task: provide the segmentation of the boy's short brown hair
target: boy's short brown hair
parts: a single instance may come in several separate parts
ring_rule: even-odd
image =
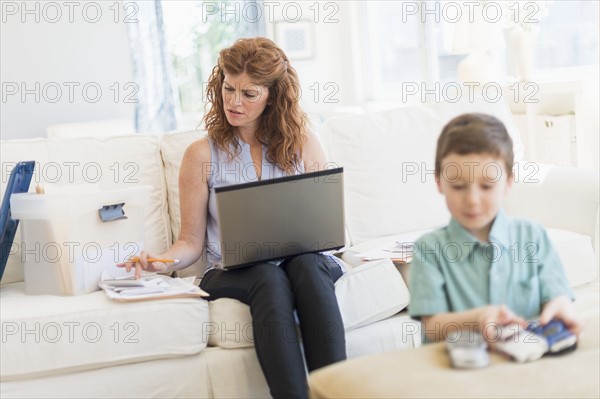
[[[442,161],[447,156],[453,153],[461,155],[466,155],[474,153],[483,153],[490,154],[502,159],[508,172],[509,177],[512,176],[512,169],[514,161],[513,143],[503,123],[495,117],[490,115],[479,113],[469,113],[455,117],[446,124],[438,138],[437,145],[435,163],[435,174],[436,178],[440,178]]]

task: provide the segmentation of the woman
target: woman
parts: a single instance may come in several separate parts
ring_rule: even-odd
[[[160,257],[181,260],[176,266],[157,262],[147,264],[148,253],[140,253],[140,262],[135,265],[137,276],[141,270],[168,272],[192,265],[206,248],[209,266],[199,286],[210,294],[210,300],[226,297],[236,299],[249,305],[252,316],[256,352],[273,398],[307,397],[308,393],[304,363],[295,326],[294,309],[298,314],[307,368],[311,371],[346,358],[343,324],[334,292],[334,283],[342,274],[341,267],[333,257],[320,254],[305,254],[280,262],[264,262],[245,268],[226,271],[214,268],[220,258],[219,233],[214,192],[215,186],[248,182],[319,170],[325,166],[326,158],[318,140],[309,130],[307,120],[298,103],[299,81],[284,52],[267,38],[239,39],[232,47],[223,50],[208,82],[207,95],[212,107],[204,118],[208,136],[190,145],[184,155],[180,171],[180,199],[182,227],[178,241]]]

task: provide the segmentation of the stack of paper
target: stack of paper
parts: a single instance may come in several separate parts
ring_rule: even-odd
[[[113,278],[105,271],[99,284],[109,298],[119,301],[136,301],[154,299],[196,297],[206,297],[210,295],[192,283],[194,278],[190,278],[184,279],[155,274],[143,274],[140,279],[135,279],[131,276]]]
[[[356,255],[365,261],[369,261],[383,259],[390,259],[394,262],[399,263],[408,263],[412,260],[414,249],[414,242],[402,242],[396,241],[389,245],[360,253]]]

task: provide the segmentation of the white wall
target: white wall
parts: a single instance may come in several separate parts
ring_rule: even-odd
[[[115,1],[77,2],[41,2],[1,1],[2,19],[0,35],[0,65],[2,88],[0,134],[1,139],[44,137],[48,126],[62,123],[121,118],[133,118],[134,104],[125,102],[126,95],[134,93],[128,44],[127,28],[123,21],[127,11],[133,13],[134,9],[124,10],[122,4]],[[24,95],[23,88],[32,93]]]
[[[287,53],[291,63],[298,72],[302,89],[301,104],[306,112],[325,117],[345,107],[362,103],[359,81],[361,74],[361,66],[359,52],[358,27],[355,2],[348,1],[328,2],[312,2],[282,1],[277,3],[265,17],[267,21],[272,17],[275,24],[268,24],[267,34],[285,49],[285,44],[280,35],[278,26],[293,28],[296,22],[310,21],[312,26],[311,37],[313,50],[310,58],[295,58],[291,52]]]
[[[125,96],[133,93],[134,87],[125,85],[132,82],[131,66],[126,25],[123,21],[127,13],[135,12],[131,8],[124,10],[121,2],[119,22],[115,22],[115,2],[91,1],[80,2],[72,9],[64,2],[50,2],[57,5],[62,15],[58,19],[55,6],[49,7],[43,2],[32,2],[24,7],[21,1],[3,1],[0,52],[2,91],[0,134],[1,139],[45,137],[47,127],[56,124],[123,118],[133,120],[134,104],[125,102]],[[312,23],[313,54],[310,59],[291,59],[292,64],[298,71],[302,87],[301,103],[307,112],[325,117],[346,106],[360,104],[360,93],[357,81],[360,77],[355,7],[351,2],[311,2],[283,1],[274,3],[269,14],[262,15],[267,23],[267,35],[277,40],[272,22],[292,24],[296,19],[297,7],[301,7],[300,19]],[[100,87],[102,91],[99,101],[92,103],[92,98],[86,98],[82,87],[90,84],[88,96],[95,97],[95,87]],[[96,6],[101,7],[101,17],[94,23]],[[61,88],[62,96],[55,103],[56,87]],[[70,84],[79,84],[73,89],[73,100],[69,98]],[[118,102],[113,98],[118,90]]]

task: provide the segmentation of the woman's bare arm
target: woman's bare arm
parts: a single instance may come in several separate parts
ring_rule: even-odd
[[[127,270],[135,269],[135,274],[138,278],[142,270],[164,272],[170,272],[182,269],[191,265],[199,259],[203,251],[206,232],[206,226],[208,202],[208,180],[211,168],[211,161],[210,146],[206,137],[191,144],[185,151],[180,169],[179,180],[179,195],[181,219],[181,230],[177,241],[165,252],[157,256],[151,255],[144,251],[139,255],[140,261],[135,264],[131,263],[126,264]],[[149,263],[145,260],[149,257],[169,259],[178,259],[179,263],[169,264],[158,262]]]

